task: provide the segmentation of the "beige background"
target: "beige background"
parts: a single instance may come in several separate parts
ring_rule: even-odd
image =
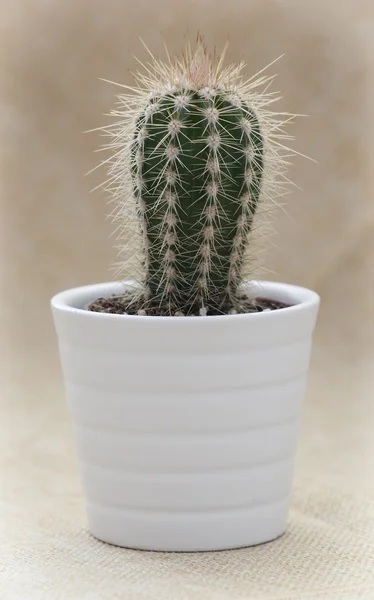
[[[374,150],[372,107],[374,12],[370,1],[314,0],[158,0],[2,0],[0,7],[0,145],[1,287],[0,291],[2,400],[0,434],[0,596],[1,600],[66,599],[92,600],[277,599],[374,599],[374,434],[373,379],[369,367],[373,353],[373,314],[374,217],[372,169]],[[141,36],[155,52],[162,52],[163,38],[172,50],[181,48],[185,34],[195,37],[198,29],[204,33],[209,44],[230,42],[229,57],[234,60],[244,57],[250,74],[285,52],[285,57],[277,64],[278,86],[285,97],[278,108],[311,115],[294,125],[295,148],[319,161],[317,165],[297,158],[290,177],[305,190],[289,197],[287,214],[279,214],[277,248],[271,248],[267,264],[271,277],[316,288],[323,300],[318,327],[288,533],[277,542],[253,549],[202,555],[168,555],[119,550],[92,540],[86,531],[81,492],[77,478],[71,430],[66,412],[48,303],[50,296],[61,288],[109,279],[108,268],[113,257],[104,196],[89,192],[105,174],[83,177],[99,160],[92,152],[101,143],[98,135],[81,133],[106,122],[102,114],[112,107],[115,89],[99,81],[98,77],[130,82],[129,70],[136,67],[133,53],[144,59],[145,53],[137,38]]]

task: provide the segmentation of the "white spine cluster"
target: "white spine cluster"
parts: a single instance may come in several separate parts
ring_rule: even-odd
[[[229,261],[229,293],[243,281],[256,275],[260,246],[247,243],[249,237],[258,239],[263,222],[267,222],[272,209],[287,192],[290,183],[285,174],[292,151],[284,144],[291,139],[283,127],[293,119],[293,115],[271,112],[270,107],[278,95],[268,91],[273,77],[262,74],[264,70],[247,80],[242,77],[243,65],[223,67],[224,55],[210,58],[200,41],[195,52],[188,47],[182,57],[164,62],[151,55],[151,61],[142,72],[136,73],[136,86],[119,85],[124,89],[118,95],[119,107],[111,113],[115,120],[114,124],[100,128],[109,138],[109,143],[103,148],[110,151],[110,157],[101,163],[109,166],[109,177],[101,186],[108,191],[115,206],[112,216],[117,228],[119,243],[118,271],[121,276],[145,282],[149,263],[149,244],[145,214],[148,208],[144,199],[154,184],[159,191],[154,210],[162,206],[164,215],[160,227],[163,256],[162,286],[166,294],[172,294],[183,274],[178,271],[176,258],[181,214],[181,190],[188,194],[179,172],[183,151],[184,126],[178,115],[181,110],[190,110],[192,94],[197,93],[206,104],[200,116],[206,125],[204,139],[199,141],[207,158],[204,170],[205,182],[201,192],[206,201],[198,223],[201,227],[196,298],[204,311],[204,299],[208,289],[213,261],[217,257],[227,221],[220,199],[224,193],[222,178],[223,169],[222,148],[230,146],[222,132],[226,128],[225,113],[216,102],[217,97],[225,92],[227,101],[237,108],[249,107],[239,125],[241,133],[246,166],[243,189],[239,197],[232,200],[238,204],[238,213]],[[160,97],[173,97],[174,107],[157,151],[157,156],[164,165],[157,181],[150,183],[144,149],[160,109]],[[250,187],[253,182],[253,168],[256,164],[256,151],[251,142],[252,123],[251,116],[254,112],[258,120],[264,145],[264,161],[260,203],[254,220]]]

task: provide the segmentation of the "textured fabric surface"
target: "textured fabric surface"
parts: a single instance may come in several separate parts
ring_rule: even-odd
[[[3,0],[0,7],[0,228],[0,325],[1,416],[0,423],[0,600],[374,600],[374,380],[372,375],[374,314],[373,304],[374,225],[373,202],[373,121],[369,110],[372,100],[374,10],[370,1],[237,0],[141,1],[132,4],[121,0]],[[319,160],[317,165],[298,158],[290,175],[305,192],[295,191],[286,204],[288,215],[279,213],[277,247],[269,252],[267,276],[312,287],[323,296],[297,461],[288,531],[280,540],[262,546],[227,552],[183,555],[141,552],[110,547],[92,538],[87,531],[82,493],[77,474],[71,425],[66,409],[55,340],[48,304],[51,295],[63,288],[108,279],[108,265],[113,256],[103,195],[88,191],[104,177],[102,172],[85,179],[82,175],[98,162],[92,151],[100,141],[97,135],[80,133],[106,122],[102,116],[113,103],[113,89],[97,80],[101,77],[130,83],[128,70],[136,67],[132,52],[144,59],[145,52],[137,40],[139,34],[157,52],[162,52],[162,33],[171,49],[178,48],[187,30],[194,36],[198,28],[207,34],[207,42],[220,44],[229,36],[231,59],[246,58],[249,74],[285,52],[277,67],[278,83],[284,97],[278,108],[311,115],[295,124],[296,149]]]

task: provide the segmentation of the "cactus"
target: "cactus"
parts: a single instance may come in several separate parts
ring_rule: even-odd
[[[128,241],[119,248],[131,260],[137,260],[141,269],[140,288],[135,297],[138,308],[172,314],[206,314],[243,310],[243,282],[252,268],[251,241],[256,228],[256,217],[263,200],[275,201],[284,194],[287,180],[284,174],[288,151],[280,140],[290,138],[283,131],[283,124],[291,118],[282,121],[266,108],[276,97],[267,91],[257,92],[257,88],[267,86],[273,78],[259,75],[246,82],[241,79],[242,65],[223,68],[223,55],[210,57],[201,40],[193,54],[189,47],[182,58],[165,64],[152,56],[152,62],[145,66],[145,74],[136,74],[138,86],[130,89],[131,94],[118,94],[120,108],[111,113],[121,119],[104,130],[112,139],[107,146],[114,154],[105,162],[110,164],[108,186],[116,205],[113,219],[119,223],[119,237]]]

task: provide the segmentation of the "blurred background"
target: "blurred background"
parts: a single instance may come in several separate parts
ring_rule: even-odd
[[[147,54],[138,38],[143,38],[155,54],[164,55],[164,41],[172,54],[200,30],[208,44],[220,48],[229,40],[228,60],[245,60],[249,76],[281,55],[286,54],[270,71],[278,74],[275,86],[284,96],[277,109],[310,115],[299,119],[292,128],[295,149],[317,160],[316,164],[297,157],[289,175],[304,191],[295,190],[288,200],[286,213],[278,213],[276,247],[269,250],[266,277],[311,287],[322,295],[322,307],[317,329],[305,429],[300,456],[301,468],[295,494],[313,480],[318,488],[336,481],[336,490],[366,489],[373,455],[368,426],[374,410],[368,396],[374,385],[368,367],[373,348],[374,324],[374,217],[373,188],[374,132],[373,126],[374,6],[370,0],[187,0],[179,3],[174,0],[0,0],[0,168],[1,286],[0,290],[1,368],[5,389],[6,427],[11,446],[3,469],[14,477],[14,448],[19,448],[18,482],[26,481],[22,457],[28,452],[30,473],[42,463],[51,494],[61,486],[80,499],[70,456],[72,452],[49,302],[51,295],[65,288],[111,279],[110,266],[114,257],[105,195],[89,191],[105,178],[102,169],[88,177],[84,176],[101,158],[94,151],[102,141],[97,133],[82,132],[109,122],[103,115],[114,105],[116,89],[98,78],[131,83],[131,70],[138,68],[133,54],[144,60]],[[44,502],[34,489],[35,501]]]
[[[370,185],[370,161],[373,157],[369,79],[373,66],[373,7],[362,1],[239,0],[139,1],[132,3],[122,0],[2,0],[0,7],[0,98],[1,272],[2,339],[10,362],[43,361],[57,352],[47,301],[55,292],[68,287],[110,279],[114,240],[109,238],[111,226],[105,218],[108,209],[104,193],[89,191],[106,177],[102,169],[89,177],[84,176],[102,157],[94,152],[102,142],[98,134],[83,134],[87,130],[110,122],[103,115],[114,106],[116,89],[98,78],[131,84],[131,70],[138,68],[134,55],[144,60],[147,54],[138,38],[143,38],[154,53],[164,56],[164,40],[171,52],[182,49],[185,38],[195,39],[197,31],[203,32],[209,45],[220,48],[229,40],[228,60],[245,60],[249,76],[281,55],[286,54],[270,71],[279,74],[274,85],[284,96],[276,109],[309,115],[299,119],[292,128],[295,149],[317,160],[317,165],[298,157],[289,176],[305,191],[296,191],[288,198],[287,213],[278,213],[276,247],[269,250],[266,277],[309,286],[321,293],[323,300],[319,329],[329,345],[361,353],[373,332],[373,319],[369,318],[370,272],[374,251],[374,207]]]

